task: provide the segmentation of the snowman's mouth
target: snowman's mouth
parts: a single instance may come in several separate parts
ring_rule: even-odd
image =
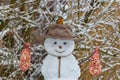
[[[63,53],[65,50],[62,51],[54,50],[58,53]]]

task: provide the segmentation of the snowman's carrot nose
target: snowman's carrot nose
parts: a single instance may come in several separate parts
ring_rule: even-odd
[[[62,46],[61,45],[58,46],[61,50]]]

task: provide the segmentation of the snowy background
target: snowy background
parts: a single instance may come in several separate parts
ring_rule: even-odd
[[[39,35],[44,33],[44,32],[49,25],[52,24],[56,23],[56,20],[60,17],[64,18],[64,23],[72,26],[74,35],[77,36],[74,38],[79,40],[76,44],[76,47],[73,53],[80,62],[91,54],[95,46],[99,46],[101,45],[100,51],[100,55],[102,66],[102,72],[99,77],[94,78],[91,76],[88,69],[89,65],[89,61],[83,62],[80,65],[82,73],[82,74],[79,80],[120,80],[120,1],[118,0],[0,0],[0,80],[33,80],[43,80],[41,73],[40,67],[42,63],[42,59],[43,57],[46,53],[43,46],[39,44],[39,40],[37,41]],[[35,53],[31,52],[32,58],[31,64],[31,68],[26,72],[23,72],[19,70],[18,64],[20,56],[20,52],[23,46],[23,43],[14,35],[13,31],[14,31],[25,41],[31,43],[31,48],[34,52]]]

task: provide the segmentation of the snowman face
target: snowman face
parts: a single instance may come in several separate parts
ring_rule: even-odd
[[[66,56],[70,54],[71,54],[74,49],[74,48],[75,45],[74,40],[67,40],[57,39],[51,38],[47,38],[44,43],[45,49],[47,50],[48,54],[51,54],[57,56]]]

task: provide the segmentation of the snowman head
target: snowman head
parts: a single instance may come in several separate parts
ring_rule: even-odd
[[[47,50],[48,54],[50,54],[56,56],[66,56],[70,54],[71,54],[74,49],[75,45],[73,38],[72,31],[70,27],[70,26],[60,24],[57,24],[50,26],[50,28],[49,28],[47,33],[47,37],[44,42],[45,49]]]
[[[57,56],[66,56],[70,54],[71,54],[74,49],[75,43],[74,45],[74,40],[69,40],[57,39],[51,38],[47,38],[44,43],[45,49],[47,50],[48,54],[51,54]]]

